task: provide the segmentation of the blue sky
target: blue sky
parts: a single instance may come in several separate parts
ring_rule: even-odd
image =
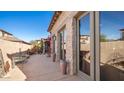
[[[2,29],[6,30],[6,31],[11,33],[15,36],[23,40],[28,41],[29,41],[42,38],[46,38],[49,34],[47,31],[48,27],[54,12],[50,11],[0,11],[0,29]]]
[[[89,13],[88,15],[83,17],[82,19],[81,17],[80,24],[80,34],[83,35],[90,35],[90,24],[89,26],[90,22],[90,18]]]
[[[114,12],[110,11],[106,12],[108,11],[103,11],[105,12],[100,12],[100,33],[105,35],[108,39],[116,39],[114,40],[122,38],[121,37],[121,32],[118,30],[124,28],[124,12],[120,11],[122,12],[117,11],[119,12],[113,11]],[[88,15],[84,17],[81,19],[81,23],[80,30],[81,28],[80,33],[83,35],[89,35],[90,33],[90,24],[89,26],[90,22],[89,18],[90,18]]]
[[[5,30],[11,33],[15,36],[23,40],[28,41],[29,41],[42,38],[46,38],[49,34],[47,31],[49,24],[52,18],[54,12],[50,11],[9,11],[3,12],[5,11],[0,11],[0,28]],[[101,33],[102,33],[108,37],[106,38],[112,39],[116,39],[120,38],[120,34],[119,29],[124,28],[124,12],[101,12],[100,15],[100,27]],[[86,20],[82,23],[81,30],[82,28],[81,34],[88,35],[90,33],[89,30],[89,18],[88,16],[84,18]]]
[[[100,22],[101,20],[100,24],[101,23],[100,29],[101,27],[101,33],[102,33],[107,36],[108,39],[120,39],[121,35],[120,31],[118,30],[124,28],[124,12],[121,11],[120,13],[119,11],[117,12],[113,11],[115,12],[110,11],[112,12],[101,12],[100,17]]]

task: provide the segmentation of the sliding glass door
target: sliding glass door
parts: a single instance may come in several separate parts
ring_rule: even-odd
[[[78,70],[78,74],[82,77],[87,79],[88,80],[111,80],[113,81],[124,80],[124,24],[124,12],[120,12],[112,11],[114,12],[109,11],[107,12],[103,11],[99,12],[83,12],[81,16],[77,19],[77,58]]]
[[[88,79],[89,80],[93,80],[94,78],[94,47],[93,49],[94,45],[94,42],[92,42],[93,37],[94,38],[93,34],[94,32],[92,24],[93,20],[93,12],[87,12],[83,14],[82,14],[77,21],[78,25],[78,42],[79,42],[78,46],[79,44],[78,48],[79,46],[78,55],[79,53],[78,58],[78,72],[81,77],[84,77]]]
[[[117,11],[119,12],[113,12],[109,11],[107,12],[100,12],[99,20],[100,22],[99,26],[100,28],[100,70],[101,68],[100,73],[100,79],[103,80],[113,80],[111,81],[115,80],[117,81],[118,80],[124,80],[124,12],[120,11],[122,12]]]

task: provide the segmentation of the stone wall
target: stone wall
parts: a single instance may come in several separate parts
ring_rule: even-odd
[[[52,36],[53,35],[56,35],[56,40],[57,44],[56,49],[57,49],[56,54],[56,58],[57,56],[56,60],[59,61],[60,61],[60,49],[59,45],[60,47],[59,43],[60,45],[59,36],[59,30],[60,32],[62,28],[65,27],[66,35],[66,61],[69,62],[70,68],[70,74],[73,75],[75,71],[74,70],[74,59],[73,59],[75,55],[74,54],[75,51],[73,51],[74,46],[72,45],[75,45],[76,47],[76,44],[72,44],[76,42],[73,42],[74,37],[73,39],[73,36],[75,34],[72,34],[76,32],[74,32],[74,28],[73,25],[74,27],[73,21],[75,20],[73,20],[75,15],[77,12],[68,11],[66,12],[62,12],[62,13],[59,17],[57,21],[53,27],[51,31]]]

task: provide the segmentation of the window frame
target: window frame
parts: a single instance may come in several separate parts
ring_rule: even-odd
[[[94,18],[95,20],[94,15],[96,13],[92,12],[86,12],[82,14],[82,15],[77,18],[77,65],[78,75],[83,78],[86,78],[88,80],[95,80],[95,72],[94,74],[95,70],[95,68],[94,70],[95,66],[94,63],[95,65],[95,40],[94,42],[95,34],[95,29]],[[80,71],[79,68],[80,53],[80,34],[79,25],[79,21],[81,18],[86,16],[88,13],[90,17],[90,51],[91,55],[90,53],[91,57],[90,70],[90,76],[85,73]]]
[[[59,49],[60,53],[60,55],[59,53],[60,57],[60,61],[61,60],[65,61],[66,60],[64,52],[64,37],[66,29],[66,26],[65,26],[60,29],[62,30],[59,30],[59,40],[60,42],[59,43],[60,51]],[[62,42],[62,46],[61,43],[61,36],[60,35],[63,34]],[[61,45],[63,49],[62,51],[62,55],[61,53]],[[61,57],[62,56],[62,59]]]

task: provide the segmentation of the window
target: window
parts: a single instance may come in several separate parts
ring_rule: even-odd
[[[62,60],[66,60],[66,32],[64,28],[60,33],[60,59]]]

